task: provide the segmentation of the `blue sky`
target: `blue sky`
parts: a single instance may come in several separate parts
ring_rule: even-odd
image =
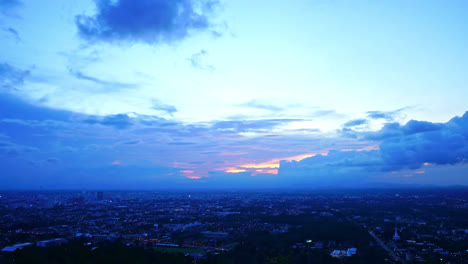
[[[252,188],[286,187],[375,186],[385,184],[427,184],[440,185],[467,184],[468,130],[467,100],[468,66],[468,4],[464,1],[292,1],[142,0],[50,1],[0,0],[0,170],[4,188],[201,188],[247,187]]]

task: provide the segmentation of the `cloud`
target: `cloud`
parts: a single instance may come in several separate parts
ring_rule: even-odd
[[[364,132],[355,132],[356,135],[361,135],[363,139],[380,140],[379,150],[347,151],[331,151],[325,156],[319,155],[305,159],[299,162],[281,162],[279,174],[285,177],[290,177],[294,180],[299,178],[306,182],[315,182],[318,178],[322,182],[340,182],[351,181],[362,182],[367,178],[391,171],[420,169],[424,164],[445,165],[466,164],[468,160],[468,111],[463,116],[454,118],[446,123],[435,123],[412,120],[403,125],[396,123],[388,123],[379,131],[370,133]]]
[[[0,138],[0,156],[15,157],[19,156],[23,154],[29,153],[37,151],[37,148],[32,147],[16,143],[11,141],[11,139],[4,139]]]
[[[14,28],[10,27],[6,28],[4,28],[4,31],[11,35],[15,40],[15,41],[19,42],[21,39],[18,32]]]
[[[0,14],[9,15],[10,15],[13,10],[18,7],[22,5],[22,2],[18,0],[0,0]]]
[[[100,85],[107,88],[111,90],[120,89],[131,88],[135,88],[137,85],[129,83],[125,83],[113,81],[109,81],[103,80],[99,78],[88,75],[85,74],[80,71],[75,71],[70,69],[69,71],[72,75],[78,79],[92,82],[92,83]]]
[[[215,69],[216,68],[212,65],[203,63],[203,59],[208,53],[207,51],[202,49],[200,52],[194,54],[189,58],[187,59],[190,63],[192,67],[196,69],[203,70],[214,71]]]
[[[261,109],[270,111],[275,112],[281,111],[285,110],[281,107],[279,107],[274,105],[264,104],[258,102],[254,99],[250,101],[245,103],[240,104],[239,106],[244,107],[257,109]]]
[[[281,161],[278,173],[284,180],[290,184],[305,184],[305,186],[312,184],[316,187],[322,187],[335,185],[336,187],[353,186],[359,185],[365,183],[371,173],[380,172],[382,161],[378,150],[364,151],[348,151],[330,150],[327,155],[318,155],[307,158],[300,161]]]
[[[410,120],[406,125],[399,127],[393,124],[393,135],[386,138],[380,146],[382,157],[385,162],[386,170],[396,170],[404,168],[414,169],[419,168],[425,163],[438,164],[438,165],[463,163],[468,161],[468,111],[461,117],[456,117],[446,123],[434,123]]]
[[[162,103],[158,100],[153,100],[153,104],[152,109],[165,112],[172,116],[173,116],[174,113],[178,111],[177,108],[171,105],[164,104]]]
[[[325,109],[321,110],[317,110],[311,113],[310,116],[310,117],[315,118],[320,117],[324,117],[326,116],[330,118],[331,117],[337,118],[341,118],[345,116],[344,114],[339,113],[334,110],[328,110]]]
[[[367,117],[371,119],[384,119],[387,121],[392,121],[398,118],[402,117],[402,112],[406,110],[410,109],[410,107],[406,107],[391,111],[368,111],[367,113]]]
[[[13,8],[18,6],[21,5],[21,1],[17,0],[0,0],[0,8]]]
[[[75,17],[75,21],[79,34],[82,38],[91,42],[116,42],[120,43],[125,42],[141,42],[149,44],[166,43],[179,41],[189,36],[192,31],[203,31],[208,30],[213,27],[212,17],[219,1],[213,0],[121,0],[116,1],[108,0],[95,0],[97,12],[94,16],[79,15]]]
[[[238,133],[247,132],[254,132],[269,131],[275,127],[286,124],[292,122],[298,121],[302,121],[302,119],[262,119],[258,120],[254,120],[232,121],[219,121],[215,122],[212,126],[215,130],[221,131]]]
[[[106,126],[110,126],[119,129],[125,129],[130,127],[134,124],[130,116],[126,114],[117,114],[115,115],[109,115],[102,117],[96,117],[87,119],[83,121],[84,123],[91,124],[98,124]]]
[[[346,127],[352,127],[364,125],[368,123],[369,122],[365,119],[354,119],[356,120],[351,120],[347,122],[342,126]]]
[[[128,141],[122,142],[122,144],[131,145],[136,145],[142,142],[139,140],[130,140],[132,141]]]
[[[435,131],[440,130],[444,128],[444,124],[433,123],[425,121],[409,120],[406,125],[402,126],[398,123],[394,122],[395,123],[385,123],[381,130],[374,132],[362,133],[363,137],[367,139],[374,140],[384,140],[397,137],[401,137],[405,135],[410,135],[425,132]],[[349,130],[353,132],[355,131]]]
[[[24,121],[28,122],[33,121],[64,121],[68,122],[72,117],[73,113],[67,111],[61,110],[50,109],[45,107],[36,106],[30,103],[26,102],[11,95],[5,94],[0,95],[0,119],[6,119]]]
[[[30,71],[26,70],[21,70],[14,67],[7,63],[0,63],[0,92],[7,92],[16,89],[16,87],[22,85],[26,79],[30,74]]]
[[[318,187],[349,187],[381,181],[385,175],[393,176],[390,171],[405,171],[404,175],[412,174],[416,177],[424,177],[427,173],[417,174],[410,171],[429,163],[436,167],[468,164],[468,113],[444,123],[411,120],[405,124],[387,123],[378,132],[354,131],[356,138],[350,139],[341,135],[321,133],[281,132],[281,127],[302,119],[225,120],[197,123],[185,123],[153,116],[138,115],[132,113],[103,116],[93,116],[37,106],[7,94],[0,96],[0,171],[21,177],[27,183],[27,175],[42,175],[44,180],[57,179],[57,186],[71,184],[85,184],[76,179],[86,178],[86,184],[99,184],[113,182],[135,187],[141,186],[146,187],[145,182],[150,181],[156,185],[160,181],[174,187],[180,181],[188,187],[197,184],[186,180],[180,171],[194,171],[193,176],[202,177],[197,186],[211,188],[222,188],[226,186],[237,186],[241,188],[264,186],[301,188]],[[241,174],[225,173],[226,168],[238,168],[246,164],[262,164],[274,160],[280,167],[277,175],[257,174],[254,170]],[[49,176],[51,165],[44,160],[52,156],[60,161],[54,169],[60,170],[61,178]],[[294,162],[278,161],[287,157],[299,156],[313,153],[326,153]],[[122,163],[118,166],[106,166],[117,160]],[[33,161],[42,166],[32,166],[27,161]],[[457,177],[451,177],[452,182],[456,182]],[[0,175],[1,181],[8,177]],[[121,172],[118,167],[125,167]],[[94,177],[88,175],[102,175]]]

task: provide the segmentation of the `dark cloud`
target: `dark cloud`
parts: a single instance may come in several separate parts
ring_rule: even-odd
[[[0,0],[0,14],[4,14],[7,15],[11,13],[11,11],[18,7],[22,5],[22,2],[18,0]]]
[[[312,184],[316,187],[347,187],[359,185],[365,183],[370,174],[381,171],[382,161],[380,157],[379,151],[375,150],[371,151],[344,151],[330,150],[327,155],[318,155],[304,159],[300,161],[281,161],[278,173],[284,181],[290,184],[305,184],[304,187]]]
[[[0,66],[0,92],[4,91],[5,92],[9,91],[13,89],[16,89],[16,87],[22,85],[26,79],[30,74],[31,73],[27,70],[21,70],[14,67],[7,63],[1,63]]]
[[[439,130],[443,128],[443,124],[438,124],[425,121],[410,120],[406,125],[402,127],[403,133],[407,135],[411,135],[413,134],[427,132]]]
[[[203,59],[208,53],[207,51],[202,49],[200,52],[193,54],[190,58],[186,59],[190,62],[191,66],[197,69],[202,70],[214,71],[215,69],[216,68],[212,65],[203,63]]]
[[[115,115],[109,115],[102,117],[97,117],[91,118],[84,120],[85,123],[92,124],[98,124],[106,126],[110,126],[119,129],[125,129],[131,127],[134,123],[131,118],[126,114],[117,114]]]
[[[126,83],[111,81],[103,80],[99,78],[88,75],[85,74],[80,71],[75,71],[70,69],[69,71],[72,75],[78,79],[83,80],[89,81],[95,84],[101,85],[110,90],[126,88],[134,88],[137,86],[136,84]]]
[[[139,140],[130,140],[132,141],[128,141],[122,142],[122,144],[129,145],[136,145],[142,142]]]
[[[239,106],[244,107],[257,109],[261,109],[270,111],[275,112],[281,111],[285,110],[281,107],[276,106],[274,105],[264,104],[257,102],[255,99],[250,101],[239,105]]]
[[[302,119],[272,119],[220,121],[187,124],[173,120],[169,121],[158,117],[133,114],[124,114],[104,116],[92,116],[36,106],[8,95],[0,97],[0,172],[0,181],[6,178],[4,171],[22,178],[27,182],[28,176],[20,175],[40,175],[48,180],[57,179],[59,187],[71,183],[82,184],[76,179],[86,178],[89,184],[100,185],[107,182],[125,183],[135,182],[134,186],[146,186],[145,182],[151,181],[155,183],[165,180],[173,186],[176,182],[185,180],[179,173],[180,167],[196,171],[200,168],[207,171],[230,166],[233,161],[266,160],[334,149],[361,149],[371,146],[380,146],[379,150],[363,151],[331,151],[326,155],[319,155],[296,162],[281,162],[278,175],[252,177],[248,172],[240,175],[218,172],[203,180],[208,188],[218,188],[230,183],[241,188],[245,186],[298,187],[353,186],[368,183],[394,170],[409,170],[418,168],[426,162],[431,163],[434,167],[465,164],[468,159],[468,112],[445,123],[435,123],[411,120],[405,124],[388,123],[378,132],[354,132],[357,139],[330,136],[326,134],[314,134],[315,130],[304,133],[271,133],[274,129]],[[61,161],[57,167],[62,178],[49,178],[47,168],[53,166],[32,167],[20,161],[41,161],[39,165],[44,165],[46,157],[55,157]],[[164,168],[152,168],[153,163],[169,166]],[[93,166],[112,165],[101,169],[94,171]],[[130,167],[130,163],[149,167],[143,170],[140,166]],[[245,136],[245,132],[256,133],[255,137]],[[162,177],[159,172],[168,174]],[[66,151],[71,148],[77,151]]]
[[[409,120],[407,124],[403,126],[396,122],[392,123],[386,123],[381,130],[374,132],[363,133],[365,139],[376,140],[384,140],[396,137],[401,137],[405,135],[410,135],[419,133],[439,130],[444,128],[444,124],[433,123],[425,121]]]
[[[336,180],[352,180],[361,181],[361,178],[385,172],[409,169],[418,169],[426,163],[437,165],[444,165],[465,164],[468,160],[468,111],[461,117],[456,117],[446,123],[435,123],[412,120],[403,125],[396,123],[387,123],[380,131],[371,133],[363,133],[355,132],[355,136],[363,134],[364,138],[381,141],[379,150],[365,151],[331,151],[325,156],[319,155],[305,159],[299,162],[282,162],[280,168],[280,174],[289,177],[300,177],[305,181],[320,179],[327,181],[336,176]]]
[[[4,28],[4,31],[11,35],[17,42],[21,40],[21,39],[18,32],[14,28],[10,27],[6,28]]]
[[[71,112],[60,110],[51,109],[44,107],[36,106],[10,95],[2,94],[0,97],[0,119],[14,119],[26,121],[44,121],[49,120],[62,121],[66,121],[70,120],[73,115]]]
[[[155,110],[162,111],[167,113],[172,116],[173,116],[174,113],[178,111],[176,107],[174,106],[161,103],[159,100],[153,100],[153,104],[152,108]]]
[[[356,120],[352,120],[347,122],[342,126],[347,127],[352,127],[364,125],[368,123],[369,122],[365,119],[354,119]]]
[[[0,8],[11,8],[16,7],[20,5],[21,5],[21,1],[17,0],[0,0]]]
[[[92,42],[98,41],[111,42],[142,42],[150,44],[165,42],[173,42],[184,39],[189,35],[191,31],[198,31],[209,30],[212,26],[212,17],[215,8],[218,4],[218,0],[121,0],[117,1],[107,0],[95,0],[97,13],[93,16],[80,15],[76,17],[76,24],[80,36],[85,39]]]
[[[410,108],[411,107],[404,107],[406,108],[402,108],[392,111],[368,111],[367,113],[367,117],[371,119],[384,119],[387,121],[392,121],[402,116],[403,114],[402,112]]]
[[[37,149],[33,147],[28,146],[19,144],[16,143],[11,141],[11,139],[4,139],[0,138],[0,154],[1,156],[14,157],[20,156],[20,155],[37,151]]]
[[[348,130],[343,129],[344,134],[345,134],[349,136],[351,135],[355,137],[361,136],[366,139],[371,140],[381,140],[402,135],[401,126],[399,123],[393,122],[395,123],[385,123],[381,130],[374,132],[364,133],[360,133],[355,131],[351,129],[346,129]]]
[[[410,120],[406,125],[399,127],[393,124],[393,136],[386,137],[380,146],[382,157],[388,170],[395,170],[403,168],[408,168],[413,169],[421,167],[424,163],[439,164],[453,164],[462,163],[468,161],[468,111],[461,117],[456,117],[446,123],[442,124]]]

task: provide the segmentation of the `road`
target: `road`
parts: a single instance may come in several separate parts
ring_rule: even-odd
[[[388,247],[382,240],[371,231],[369,231],[369,233],[383,249],[389,253],[389,254],[393,259],[393,260],[397,261],[399,260],[400,262],[405,263],[406,262],[402,259],[401,259],[389,248]]]

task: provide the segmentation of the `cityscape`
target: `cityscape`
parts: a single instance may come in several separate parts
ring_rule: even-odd
[[[48,253],[48,263],[99,263],[99,257],[111,249],[120,248],[114,254],[120,258],[134,258],[131,263],[159,263],[157,259],[166,263],[467,263],[468,259],[468,193],[466,188],[454,187],[434,189],[399,189],[286,191],[213,191],[197,192],[175,191],[171,192],[129,191],[7,191],[1,193],[0,244],[2,256],[0,263],[29,263],[33,260],[43,263]]]

